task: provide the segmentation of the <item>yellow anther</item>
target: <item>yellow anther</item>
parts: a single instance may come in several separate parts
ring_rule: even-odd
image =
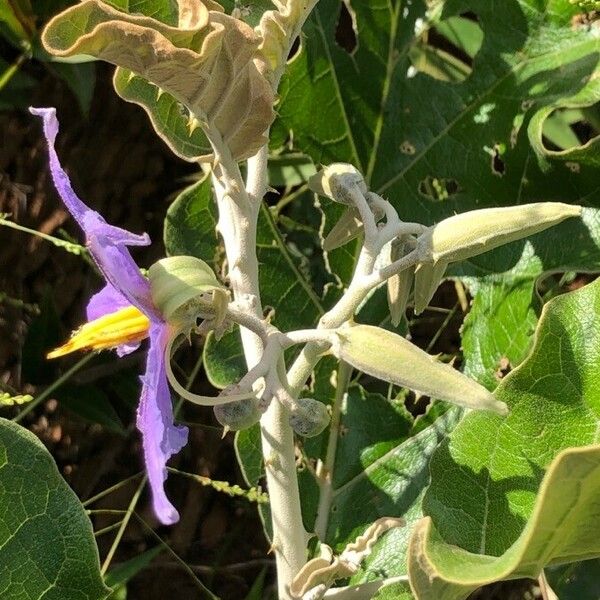
[[[78,350],[100,350],[113,348],[123,344],[129,344],[141,341],[148,336],[150,321],[143,313],[133,306],[129,306],[103,316],[90,322],[86,323],[73,333],[68,342],[47,354],[48,359],[56,358]]]

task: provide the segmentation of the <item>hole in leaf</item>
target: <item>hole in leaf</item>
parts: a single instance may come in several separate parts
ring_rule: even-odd
[[[501,177],[505,174],[506,168],[505,162],[503,158],[502,158],[505,153],[506,149],[505,145],[501,143],[497,143],[491,148],[484,146],[484,150],[490,155],[491,159],[491,169],[494,175]]]
[[[358,42],[356,20],[356,16],[348,1],[346,0],[341,2],[339,15],[335,33],[335,40],[338,45],[350,54],[354,53],[358,46]]]
[[[455,179],[437,178],[432,176],[428,176],[419,183],[418,190],[421,195],[432,201],[436,202],[445,201],[457,193],[460,189],[458,183]]]
[[[287,59],[287,63],[291,63],[300,53],[301,49],[301,45],[300,36],[297,36],[293,42],[288,55]]]
[[[451,17],[423,30],[418,36],[409,52],[409,56],[412,63],[411,75],[418,71],[439,80],[457,83],[465,80],[471,73],[474,58],[481,47],[484,35],[476,16],[471,12],[457,16]]]
[[[552,112],[544,122],[542,129],[543,145],[549,150],[558,151],[569,150],[583,145],[599,135],[600,131],[593,125],[597,120],[598,109],[598,105],[583,109],[558,109]]]
[[[400,146],[400,151],[404,154],[409,155],[413,155],[416,153],[416,149],[414,145],[409,141],[405,139]]]

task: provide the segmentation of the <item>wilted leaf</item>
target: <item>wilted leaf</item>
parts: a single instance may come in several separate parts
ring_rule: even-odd
[[[86,0],[55,17],[44,30],[42,40],[49,52],[62,57],[87,54],[114,64],[138,75],[157,87],[126,85],[122,78],[127,74],[116,74],[117,89],[128,99],[142,105],[150,115],[157,131],[179,155],[192,160],[202,140],[191,141],[190,148],[182,144],[182,121],[173,116],[169,119],[169,111],[174,109],[172,100],[168,98],[160,104],[160,90],[168,93],[187,110],[186,120],[189,136],[198,128],[202,128],[212,142],[219,145],[224,142],[235,159],[247,158],[266,142],[265,132],[273,119],[273,93],[265,75],[267,69],[257,50],[259,40],[250,27],[243,22],[216,11],[210,11],[198,0],[179,0],[179,17],[177,25],[171,25],[142,14],[127,14],[99,0]],[[168,125],[175,125],[176,132],[165,134]],[[203,154],[202,159],[210,160],[211,156]]]

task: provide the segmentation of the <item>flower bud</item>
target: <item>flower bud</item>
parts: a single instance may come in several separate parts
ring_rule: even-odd
[[[228,298],[228,292],[219,282],[211,268],[203,261],[197,258],[189,256],[175,256],[162,259],[152,265],[148,272],[153,303],[169,323],[185,324],[189,321],[194,322],[197,316],[205,317],[209,316],[221,322],[227,308]]]
[[[327,252],[331,251],[348,243],[363,233],[364,226],[361,220],[359,211],[353,207],[347,207],[324,239],[322,243],[323,250]],[[385,216],[384,211],[378,207],[372,207],[373,215],[377,223]]]
[[[235,431],[248,428],[258,422],[262,414],[258,406],[258,402],[254,397],[215,406],[213,410],[217,421],[224,427],[230,430]]]
[[[582,206],[553,202],[544,202],[511,207],[483,209],[471,211],[452,216],[431,227],[417,239],[417,247],[423,257],[415,271],[415,313],[419,314],[426,308],[442,279],[448,265],[453,262],[467,259],[512,242],[540,232],[568,218],[581,215]]]
[[[308,183],[310,189],[320,195],[328,197],[333,200],[340,203],[352,206],[354,204],[348,190],[357,185],[359,191],[363,194],[367,193],[368,189],[362,175],[354,166],[344,163],[333,163],[309,178]]]
[[[412,287],[414,276],[414,268],[408,268],[393,276],[387,280],[387,296],[391,322],[395,328],[399,325],[404,315]],[[389,263],[393,262],[407,254],[414,246],[410,244],[408,239],[400,239],[392,241],[389,248]]]
[[[508,412],[507,406],[485,388],[452,367],[437,360],[401,336],[378,327],[358,324],[349,324],[337,329],[337,339],[331,349],[334,355],[364,373],[435,398],[473,409],[488,410],[504,415]]]
[[[289,419],[289,423],[296,433],[305,437],[313,437],[318,435],[328,426],[330,419],[326,405],[316,400],[309,398],[301,398],[296,401],[296,405],[292,411]]]
[[[443,261],[448,263],[467,259],[508,243],[524,238],[542,231],[568,218],[581,215],[582,207],[555,202],[543,202],[517,206],[485,209],[470,211],[453,216],[428,229],[418,240],[418,245],[431,262]]]

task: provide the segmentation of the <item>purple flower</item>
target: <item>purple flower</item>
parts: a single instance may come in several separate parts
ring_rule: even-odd
[[[59,126],[54,108],[30,108],[31,113],[42,118],[45,137],[48,143],[51,173],[56,188],[66,207],[85,233],[87,245],[92,256],[106,280],[106,286],[91,298],[87,307],[88,322],[75,333],[69,342],[48,355],[54,357],[79,349],[94,349],[115,348],[120,357],[138,348],[142,339],[149,337],[150,341],[137,416],[137,426],[142,435],[145,463],[151,490],[154,512],[163,525],[178,522],[179,514],[167,498],[164,489],[164,482],[167,476],[166,462],[187,443],[188,429],[175,425],[165,366],[165,350],[172,331],[152,302],[149,281],[142,276],[127,247],[137,245],[148,245],[150,240],[147,234],[137,235],[108,224],[99,213],[92,210],[77,197],[66,174],[59,161],[54,145]]]

